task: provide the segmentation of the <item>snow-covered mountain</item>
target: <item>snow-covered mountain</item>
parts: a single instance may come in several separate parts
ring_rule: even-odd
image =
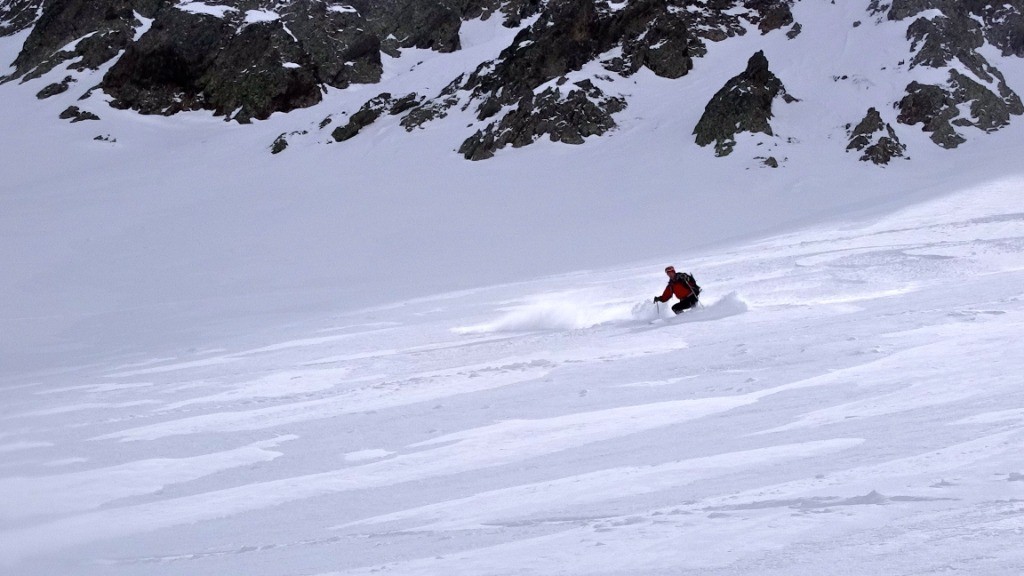
[[[831,1],[771,2],[202,2],[33,0],[0,3],[0,271],[0,574],[638,574],[783,575],[832,573],[1019,575],[1024,508],[1022,351],[1024,132],[1017,95],[1024,89],[1020,3]],[[649,300],[664,288],[664,265],[693,272],[704,289],[704,307],[675,319]]]
[[[95,120],[106,105],[157,115],[204,109],[243,123],[322,103],[325,92],[386,81],[383,60],[413,49],[432,51],[403,73],[417,89],[401,93],[384,91],[366,101],[357,111],[328,114],[313,127],[303,127],[276,139],[271,150],[279,153],[289,145],[289,135],[346,141],[385,114],[399,117],[403,129],[412,132],[448,116],[451,109],[471,110],[474,118],[458,151],[471,160],[488,158],[507,145],[522,147],[542,138],[576,144],[617,127],[616,116],[630,106],[630,78],[643,69],[665,79],[679,79],[701,69],[711,45],[747,35],[782,36],[798,45],[797,53],[816,50],[816,42],[799,42],[800,34],[844,33],[871,68],[846,70],[816,62],[811,72],[819,79],[869,88],[883,82],[898,82],[899,94],[884,90],[862,94],[860,110],[845,111],[850,143],[836,142],[863,152],[862,159],[882,164],[908,153],[898,132],[922,128],[942,147],[953,148],[965,141],[964,130],[996,131],[1024,112],[1020,97],[1009,85],[998,60],[1024,57],[1024,3],[933,0],[855,3],[855,10],[834,9],[829,18],[794,18],[792,0],[548,0],[342,1],[330,0],[227,0],[218,4],[188,0],[79,0],[75,1],[7,0],[0,7],[0,33],[13,36],[29,30],[6,81],[51,78],[37,94],[41,100],[71,90],[89,104],[69,106],[59,116],[73,122]],[[699,145],[714,144],[718,155],[731,153],[737,132],[776,135],[771,123],[776,100],[830,99],[825,90],[790,95],[759,50],[746,69],[714,95],[693,132]],[[463,58],[441,58],[472,47],[463,30],[476,20],[498,20],[509,32],[498,54],[482,52]],[[428,59],[457,60],[442,77],[419,67]],[[897,29],[903,38],[874,41],[878,28]],[[835,125],[817,124],[814,130],[831,134]],[[100,71],[99,81],[84,79]]]

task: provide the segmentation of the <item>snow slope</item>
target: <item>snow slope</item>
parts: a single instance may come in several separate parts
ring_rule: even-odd
[[[905,43],[896,23],[851,24],[867,2],[797,3],[801,22],[834,20],[833,34],[811,25],[794,42],[753,34],[713,47],[694,75],[672,82],[643,73],[617,83],[633,96],[616,132],[578,147],[543,142],[472,164],[454,153],[472,120],[468,114],[408,135],[387,117],[351,141],[327,145],[314,129],[327,114],[351,113],[378,91],[439,90],[457,71],[501,50],[514,34],[482,21],[466,29],[465,52],[443,57],[411,50],[389,64],[384,84],[329,94],[319,107],[240,127],[200,113],[150,118],[78,101],[74,91],[39,102],[34,94],[64,70],[29,83],[0,85],[0,235],[0,573],[21,575],[298,574],[793,574],[850,573],[1020,575],[1024,504],[1022,349],[1024,132],[1018,125],[943,151],[913,129],[900,134],[912,159],[877,169],[844,153],[845,123],[860,118],[869,101],[895,98],[905,77],[881,74],[867,47]],[[778,138],[750,138],[723,160],[696,146],[690,133],[709,97],[760,48],[798,102],[777,108]],[[704,288],[704,307],[677,318],[647,302],[664,288],[664,264],[693,272]],[[102,116],[100,122],[59,123],[56,114],[75,103]],[[274,157],[267,149],[278,133],[313,129]],[[999,60],[1013,89],[1023,90],[1024,65]],[[0,66],[12,60],[21,39],[0,39]],[[833,82],[832,75],[860,73],[871,81]],[[771,153],[783,166],[772,171],[756,157]]]
[[[71,91],[40,101],[34,93],[68,74],[60,68],[37,80],[0,85],[0,130],[3,134],[0,265],[0,345],[6,374],[73,365],[107,355],[155,351],[173,354],[222,337],[278,329],[283,324],[425,295],[653,259],[691,258],[706,248],[856,213],[881,213],[984,180],[1019,174],[1022,139],[1019,125],[990,135],[970,131],[971,142],[954,151],[941,150],[916,128],[900,129],[911,158],[881,170],[845,153],[847,123],[860,121],[868,105],[889,107],[909,78],[935,71],[880,68],[908,48],[903,24],[871,21],[854,28],[851,22],[864,20],[866,1],[838,3],[801,2],[794,8],[806,31],[790,42],[783,34],[751,34],[714,45],[690,75],[672,82],[643,71],[604,88],[629,96],[616,132],[578,147],[542,142],[473,164],[454,152],[472,130],[473,116],[454,108],[450,117],[409,134],[388,115],[348,142],[328,144],[330,130],[378,92],[435,94],[456,75],[499,53],[516,33],[498,26],[496,18],[466,25],[462,51],[448,55],[412,50],[386,62],[384,82],[330,93],[321,105],[241,127],[200,113],[163,118],[110,109],[100,93],[83,102],[77,99],[101,75],[82,76]],[[691,134],[708,100],[758,50],[764,50],[774,71],[801,102],[776,105],[775,137],[750,137],[727,159],[695,145]],[[993,56],[1015,89],[1024,90],[1024,69],[1017,60]],[[97,114],[102,120],[71,123],[55,119],[69,104]],[[12,62],[25,34],[0,40],[0,63]],[[268,152],[277,135],[306,129],[278,156]],[[779,170],[767,169],[758,158],[771,154],[783,164]],[[324,131],[317,127],[328,114],[338,119]],[[855,80],[833,81],[841,73]]]
[[[5,386],[0,472],[0,561],[11,574],[622,574],[820,574],[843,564],[859,573],[922,574],[948,570],[1016,576],[1024,559],[1019,543],[1024,523],[1024,389],[1019,378],[1024,364],[1024,217],[1014,209],[1024,179],[986,184],[873,221],[855,221],[773,237],[687,261],[705,288],[705,307],[670,319],[640,296],[660,292],[663,275],[651,264],[464,291],[345,314],[301,338],[124,363],[98,363]]]

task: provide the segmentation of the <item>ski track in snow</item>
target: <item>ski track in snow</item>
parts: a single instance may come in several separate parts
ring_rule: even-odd
[[[263,564],[306,573],[500,574],[620,574],[699,570],[705,574],[787,573],[786,559],[804,558],[796,573],[814,573],[839,560],[882,570],[924,571],[950,566],[1008,575],[1022,558],[1015,545],[1024,526],[1024,471],[1018,457],[1024,434],[1022,363],[1024,219],[999,214],[1015,186],[993,184],[904,211],[876,223],[785,235],[691,263],[705,289],[706,308],[667,318],[624,296],[661,290],[657,270],[612,270],[588,290],[582,275],[501,287],[467,305],[445,295],[415,303],[426,315],[410,315],[402,307],[358,313],[333,334],[174,358],[92,366],[47,377],[52,383],[8,388],[0,488],[9,498],[0,508],[0,561],[21,575],[71,566],[77,574],[141,574],[209,571],[226,562],[239,569]],[[975,214],[952,213],[951,206],[973,206]],[[387,328],[357,328],[384,320]]]

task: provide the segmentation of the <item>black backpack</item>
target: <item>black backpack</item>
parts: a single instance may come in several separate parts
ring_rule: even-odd
[[[699,297],[701,290],[700,286],[696,282],[694,278],[691,274],[683,272],[677,272],[673,281],[681,283],[689,287],[695,296]]]

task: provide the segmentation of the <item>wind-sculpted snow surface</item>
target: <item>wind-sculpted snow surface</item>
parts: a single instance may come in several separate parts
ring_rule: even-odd
[[[130,356],[4,381],[0,414],[0,565],[4,574],[107,576],[236,573],[263,575],[599,574],[816,575],[843,569],[860,574],[924,574],[955,571],[990,576],[1020,576],[1024,522],[1024,391],[1019,382],[1024,363],[1024,216],[1015,210],[1024,180],[994,182],[869,222],[847,221],[685,258],[704,289],[704,306],[677,316],[646,299],[664,287],[660,261],[478,289],[353,312],[268,335],[215,343],[171,357]]]

